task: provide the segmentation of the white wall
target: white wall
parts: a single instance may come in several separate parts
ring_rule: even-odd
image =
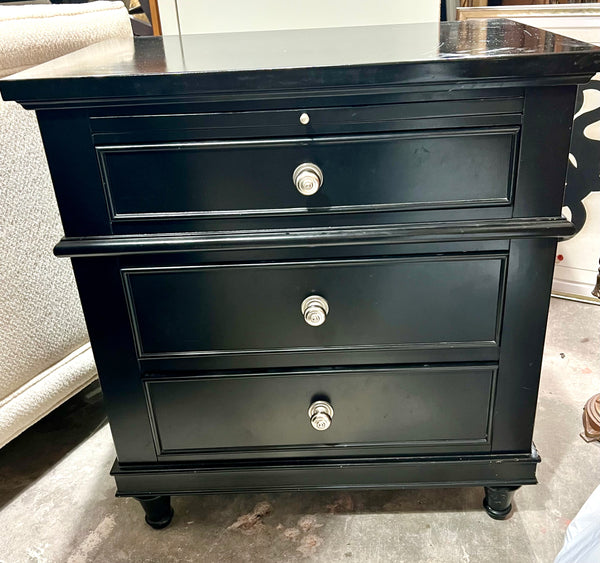
[[[566,241],[560,242],[558,246],[557,256],[561,258],[556,260],[553,283],[553,290],[554,294],[578,297],[596,303],[600,303],[590,294],[594,287],[598,270],[598,261],[600,257],[600,192],[596,191],[591,193],[582,201],[587,213],[587,219],[585,225],[576,236]],[[562,210],[566,217],[570,218],[570,210],[566,208]]]
[[[163,35],[206,33],[284,29],[302,29],[324,27],[353,26],[440,21],[440,7],[439,0],[237,0],[158,0]]]

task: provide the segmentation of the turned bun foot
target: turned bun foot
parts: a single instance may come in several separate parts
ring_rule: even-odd
[[[174,513],[170,503],[170,496],[141,496],[139,497],[135,497],[140,503],[145,512],[145,520],[148,525],[155,529],[162,529],[166,527],[171,523]]]
[[[488,515],[492,518],[498,520],[504,520],[508,517],[512,510],[512,499],[516,490],[520,488],[519,486],[513,486],[511,487],[485,487],[485,497],[483,503],[483,505]]]

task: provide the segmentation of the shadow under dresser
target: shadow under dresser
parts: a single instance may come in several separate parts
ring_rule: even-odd
[[[140,499],[148,524],[159,529],[171,521],[170,495],[272,490],[484,486],[487,514],[501,520],[510,514],[512,493],[521,485],[534,483],[539,456],[531,443],[556,242],[574,231],[561,212],[576,88],[600,68],[599,48],[506,20],[463,22],[135,39],[100,43],[0,82],[1,95],[37,112],[65,232],[55,254],[72,258],[117,452],[113,473],[119,494]]]

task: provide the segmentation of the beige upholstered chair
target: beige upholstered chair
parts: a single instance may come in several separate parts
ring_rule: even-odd
[[[35,114],[11,102],[0,100],[0,447],[80,390],[97,376],[69,260],[54,258],[52,248],[63,235]],[[56,5],[0,6],[0,78],[108,38],[132,36],[128,14],[122,2],[103,2],[84,4]]]

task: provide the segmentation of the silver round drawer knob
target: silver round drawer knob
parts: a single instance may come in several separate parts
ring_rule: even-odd
[[[326,401],[316,401],[310,405],[308,412],[309,419],[312,426],[315,430],[322,431],[327,430],[331,425],[334,414],[333,406]]]
[[[308,297],[302,302],[301,307],[302,314],[306,323],[312,326],[319,326],[324,323],[329,312],[329,306],[327,301],[322,297],[317,295],[313,295]]]
[[[305,196],[309,196],[314,194],[319,190],[323,183],[323,174],[320,168],[316,165],[312,163],[302,163],[293,171],[293,181],[299,193]]]
[[[310,116],[305,112],[304,112],[300,115],[299,120],[302,125],[307,125],[310,121]]]

